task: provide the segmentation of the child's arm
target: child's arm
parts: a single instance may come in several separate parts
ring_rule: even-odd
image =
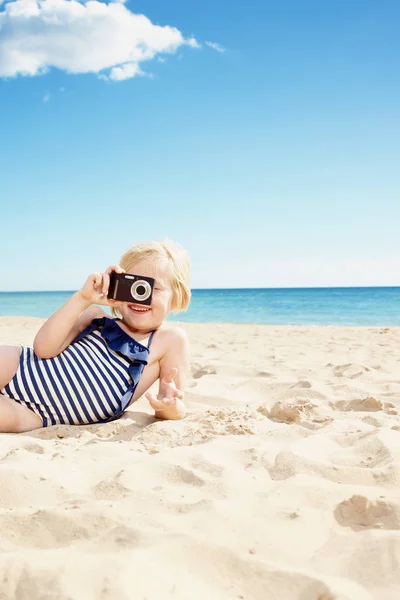
[[[183,329],[175,328],[170,330],[170,338],[166,352],[160,360],[159,387],[157,399],[149,391],[146,396],[155,412],[156,418],[176,420],[184,418],[186,413],[186,408],[183,402],[184,393],[183,395],[184,382],[190,371],[190,350],[188,338],[186,333]]]
[[[82,289],[72,295],[70,299],[45,322],[36,335],[33,346],[35,353],[41,358],[51,358],[60,354],[93,319],[107,314],[98,306],[92,306],[98,304],[113,306],[120,304],[106,299],[109,285],[109,275],[112,271],[123,272],[119,266],[111,266],[104,274],[92,273],[87,280]]]

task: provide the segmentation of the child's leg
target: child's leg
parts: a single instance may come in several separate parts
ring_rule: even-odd
[[[42,419],[27,407],[4,395],[0,394],[0,432],[22,432],[43,427]],[[21,348],[17,346],[0,346],[0,391],[12,380],[18,369],[21,352]]]
[[[42,419],[31,410],[25,406],[10,398],[1,394],[0,395],[0,433],[20,433],[43,427]]]
[[[0,348],[0,391],[12,380],[18,369],[21,354],[22,350],[21,347],[17,346],[2,345]]]

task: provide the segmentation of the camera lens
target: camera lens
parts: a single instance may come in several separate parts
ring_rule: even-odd
[[[136,288],[136,291],[137,295],[141,297],[145,295],[146,291],[145,287],[141,285]]]
[[[137,280],[132,284],[131,289],[131,294],[134,299],[140,302],[142,302],[146,300],[150,297],[152,288],[148,282],[144,280]]]

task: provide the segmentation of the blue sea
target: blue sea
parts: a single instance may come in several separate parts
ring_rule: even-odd
[[[219,322],[254,323],[280,325],[337,325],[400,326],[400,287],[365,287],[357,288],[233,289],[193,290],[192,302],[187,312],[169,316],[169,320],[192,322]],[[73,292],[0,292],[0,316],[25,316],[48,317],[64,303]]]

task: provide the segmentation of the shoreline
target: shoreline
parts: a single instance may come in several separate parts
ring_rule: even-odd
[[[315,330],[322,329],[341,329],[345,330],[360,329],[383,330],[387,331],[396,330],[400,331],[400,325],[336,325],[328,324],[324,325],[318,324],[271,324],[255,322],[244,323],[242,322],[238,323],[230,321],[189,321],[167,320],[164,322],[169,325],[173,325],[181,327],[186,327],[203,326],[208,325],[218,327],[235,327],[239,328],[254,327],[264,328],[269,330],[274,329],[282,330],[283,329],[295,329],[304,330],[311,329]],[[40,324],[45,322],[49,317],[24,316],[14,315],[8,316],[4,315],[0,317],[0,326],[8,321],[11,321],[18,325],[19,321],[28,322],[36,322]]]

